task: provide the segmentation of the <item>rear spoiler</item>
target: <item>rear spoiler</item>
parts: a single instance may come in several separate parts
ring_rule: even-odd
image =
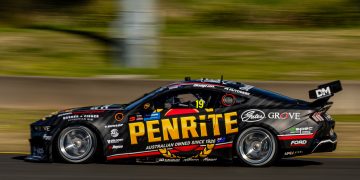
[[[317,99],[311,104],[314,106],[323,106],[327,104],[328,104],[328,100],[336,93],[342,91],[342,86],[340,81],[338,80],[326,84],[320,85],[319,85],[317,89],[310,90],[309,93],[309,98],[312,99]]]
[[[342,90],[342,86],[340,81],[338,80],[336,81],[321,85],[319,85],[317,89],[310,90],[309,93],[309,98],[312,99],[320,99],[330,97],[334,95],[336,93],[341,91]]]

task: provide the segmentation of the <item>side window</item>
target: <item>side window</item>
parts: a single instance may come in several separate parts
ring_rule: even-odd
[[[220,97],[220,93],[216,92],[217,91],[203,90],[197,90],[191,89],[193,90],[183,90],[167,93],[169,94],[164,95],[153,100],[154,107],[155,109],[159,109],[166,108],[164,109],[181,108],[195,108],[199,109],[206,108],[214,108],[218,101]]]

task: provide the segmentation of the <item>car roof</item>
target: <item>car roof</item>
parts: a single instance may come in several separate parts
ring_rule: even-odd
[[[259,95],[271,98],[271,99],[278,100],[289,103],[296,103],[300,100],[286,96],[282,94],[267,90],[259,88],[253,86],[238,82],[231,81],[220,79],[209,79],[205,78],[192,80],[189,78],[185,78],[185,81],[182,81],[170,84],[164,87],[171,89],[176,87],[176,88],[188,85],[198,84],[211,85],[222,87],[228,87],[242,91],[247,93],[248,92],[254,95]],[[208,87],[205,86],[201,88],[206,88],[211,89],[209,85]]]
[[[201,78],[203,79],[199,79],[191,80],[189,79],[184,81],[173,83],[166,86],[166,87],[170,87],[178,85],[197,84],[195,83],[203,84],[207,84],[226,87],[238,88],[243,87],[248,85],[238,82],[231,81],[219,79],[211,79]]]

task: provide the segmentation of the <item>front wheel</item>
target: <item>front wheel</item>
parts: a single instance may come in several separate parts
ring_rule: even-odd
[[[97,144],[97,140],[95,135],[89,128],[82,126],[72,126],[64,129],[61,132],[58,139],[57,144],[58,151],[60,155],[66,162],[75,163],[83,163],[88,162],[93,159],[96,150]]]
[[[263,128],[259,127],[252,127],[247,129],[240,134],[236,142],[236,151],[241,161],[247,165],[252,166],[268,166],[272,164],[277,158],[277,154],[278,150],[277,141],[273,134],[267,130]]]

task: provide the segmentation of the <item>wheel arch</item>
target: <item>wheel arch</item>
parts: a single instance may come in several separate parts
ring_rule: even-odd
[[[57,151],[57,144],[56,144],[61,131],[68,127],[77,126],[83,126],[90,129],[95,135],[96,136],[97,144],[96,150],[94,158],[97,160],[104,160],[105,158],[105,143],[100,131],[97,127],[90,123],[84,122],[78,122],[74,123],[67,123],[62,125],[56,132],[53,136],[52,142],[50,144],[51,147],[49,149],[51,150],[50,154],[50,158],[54,161],[59,160],[59,155]]]
[[[276,131],[276,129],[269,125],[264,123],[247,123],[246,125],[242,126],[239,127],[239,131],[238,132],[235,136],[232,143],[233,143],[232,148],[232,157],[234,157],[238,155],[237,152],[236,147],[237,149],[237,140],[242,132],[247,129],[254,127],[259,127],[263,128],[267,130],[271,133],[272,133],[275,139],[277,146],[278,150],[278,154],[279,154],[283,151],[281,143],[277,137],[279,134],[280,133]]]

